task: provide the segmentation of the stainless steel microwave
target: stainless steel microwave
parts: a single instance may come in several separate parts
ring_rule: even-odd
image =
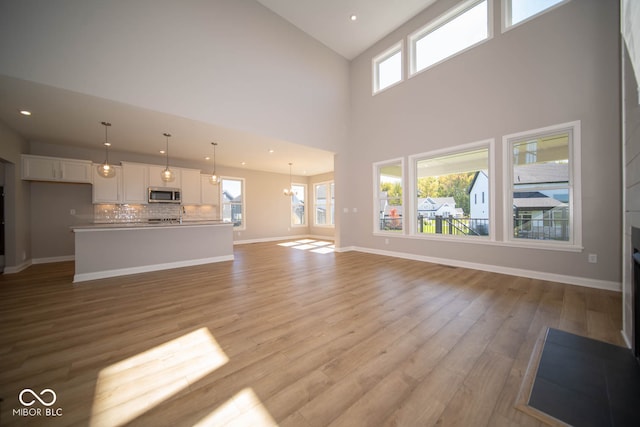
[[[181,204],[181,193],[180,189],[176,188],[160,187],[149,187],[148,192],[148,203],[170,203]]]

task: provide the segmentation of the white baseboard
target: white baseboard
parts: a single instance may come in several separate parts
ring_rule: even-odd
[[[5,274],[13,274],[18,273],[24,270],[32,265],[32,260],[30,259],[28,260],[27,260],[22,263],[15,266],[5,266],[3,270],[4,275]]]
[[[192,260],[142,266],[136,267],[109,270],[87,273],[75,274],[74,276],[73,283],[77,283],[87,281],[120,276],[171,269],[227,261],[234,261],[234,255],[223,255],[225,256],[214,257]]]
[[[442,258],[432,257],[407,253],[396,252],[353,246],[336,248],[336,252],[341,252],[356,251],[399,258],[465,268],[536,279],[562,283],[592,288],[621,292],[622,286],[621,282],[607,281],[576,276],[573,276],[530,270],[478,263]]]
[[[36,258],[32,259],[32,264],[41,264],[52,263],[70,261],[74,261],[76,256],[72,255],[67,256],[48,257],[44,258]]]

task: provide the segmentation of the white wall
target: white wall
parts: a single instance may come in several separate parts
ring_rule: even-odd
[[[615,3],[596,0],[572,1],[504,34],[500,34],[500,7],[494,7],[494,38],[478,46],[375,96],[371,94],[371,62],[374,57],[457,3],[452,0],[445,0],[435,4],[382,40],[352,62],[351,71],[352,122],[349,153],[339,152],[336,158],[336,185],[340,189],[338,206],[357,207],[359,214],[341,214],[338,240],[341,247],[357,247],[418,257],[435,257],[454,263],[469,263],[496,268],[538,272],[563,281],[569,277],[593,284],[614,287],[620,284],[621,213],[619,55],[618,7]],[[582,121],[582,171],[583,252],[578,253],[518,248],[390,237],[388,245],[382,237],[373,235],[371,168],[373,162],[494,138],[496,142],[498,189],[502,188],[501,136],[575,120]],[[495,222],[498,239],[502,239],[502,226],[505,216],[502,212],[503,198],[499,190],[495,196],[497,209]],[[598,254],[598,264],[587,263],[587,253]]]
[[[226,127],[333,151],[345,143],[348,121],[348,61],[305,34],[254,0],[145,0],[123,1],[85,0],[22,0],[0,2],[0,74],[53,86]]]
[[[21,181],[20,154],[27,152],[28,146],[27,142],[7,127],[4,123],[0,121],[0,159],[4,164],[5,212],[5,272],[14,272],[28,266],[28,262],[31,258],[31,248],[30,239],[31,235],[29,215],[30,209],[30,188],[27,182]]]

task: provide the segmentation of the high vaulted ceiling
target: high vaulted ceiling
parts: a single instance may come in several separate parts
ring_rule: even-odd
[[[133,106],[106,99],[0,74],[0,120],[28,140],[88,148],[101,148],[104,132],[100,120],[112,121],[114,125],[109,131],[109,140],[114,143],[114,150],[156,156],[164,142],[163,131],[170,131],[175,137],[171,139],[172,154],[184,159],[203,162],[204,155],[211,155],[210,141],[219,142],[217,153],[218,165],[252,169],[285,174],[289,173],[288,161],[294,161],[293,171],[294,175],[312,175],[333,171],[333,152],[293,143]],[[353,58],[434,2],[436,0],[256,0],[261,4],[348,60]],[[35,112],[32,117],[18,115],[18,110],[27,107]],[[274,157],[265,148],[274,149]],[[351,15],[357,15],[355,22],[350,19]]]
[[[350,60],[356,57],[366,49],[436,1],[434,0],[256,0],[341,55]],[[350,19],[353,14],[355,20]]]

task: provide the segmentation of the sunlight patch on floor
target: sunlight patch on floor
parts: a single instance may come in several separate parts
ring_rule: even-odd
[[[250,388],[245,388],[197,423],[193,427],[216,426],[220,425],[231,426],[250,426],[254,427],[273,426],[277,426],[277,424],[254,391]]]
[[[229,360],[207,328],[199,329],[105,368],[100,372],[97,380],[90,426],[119,426],[130,422],[196,381],[222,366]]]
[[[333,253],[335,250],[335,245],[328,241],[320,241],[312,239],[301,239],[303,240],[289,241],[291,242],[278,243],[278,246],[287,247],[296,249],[301,250],[307,250],[315,253],[324,254]]]

